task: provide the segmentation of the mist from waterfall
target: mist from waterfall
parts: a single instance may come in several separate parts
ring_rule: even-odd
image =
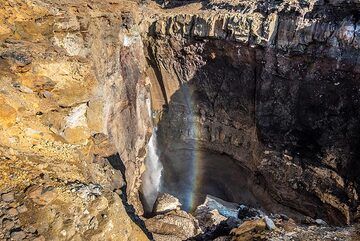
[[[154,204],[158,195],[161,183],[161,179],[163,167],[159,159],[159,156],[157,144],[157,137],[156,133],[158,129],[154,127],[153,132],[148,144],[147,151],[147,156],[145,160],[145,165],[146,169],[142,177],[142,193],[144,198],[145,204],[145,211],[151,212]],[[150,117],[152,118],[152,114],[151,105],[150,99],[147,99],[146,103]]]

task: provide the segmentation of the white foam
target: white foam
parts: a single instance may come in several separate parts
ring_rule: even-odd
[[[146,168],[142,178],[142,191],[146,203],[146,207],[147,211],[151,211],[158,195],[161,183],[161,179],[163,167],[159,159],[158,151],[157,142],[156,128],[154,128],[153,132],[148,144],[147,156],[145,160],[145,166]],[[151,119],[152,113],[151,108],[151,104],[148,98],[146,102],[148,111],[150,117]]]

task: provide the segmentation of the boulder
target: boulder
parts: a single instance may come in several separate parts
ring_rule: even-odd
[[[267,215],[266,217],[265,215],[264,220],[268,229],[270,230],[274,230],[276,227],[272,219],[270,219]]]
[[[210,211],[215,210],[217,210],[220,215],[227,218],[231,217],[237,219],[239,210],[239,205],[235,203],[227,202],[219,198],[209,195],[207,195],[205,200],[203,204],[197,207],[195,213],[200,213],[204,212],[204,210]]]
[[[238,218],[241,219],[246,219],[255,217],[259,217],[264,215],[264,213],[257,209],[248,207],[249,206],[241,205],[240,205],[238,214]]]
[[[20,230],[21,231],[13,231],[11,234],[11,239],[14,240],[21,240],[25,239],[26,235],[26,233],[25,232]]]
[[[9,192],[9,193],[2,194],[1,197],[2,201],[6,202],[10,202],[14,201],[14,194],[13,192]]]
[[[246,221],[237,228],[231,231],[231,235],[233,236],[232,241],[248,241],[253,240],[257,238],[260,238],[261,232],[263,232],[266,228],[266,224],[264,220],[265,219],[257,219],[253,220],[250,220]]]
[[[185,240],[196,236],[202,232],[199,226],[198,222],[192,215],[185,212],[181,210],[174,210],[164,214],[158,215],[145,221],[145,225],[148,230],[152,233],[156,241],[163,240],[172,241],[176,241]]]
[[[174,210],[180,210],[181,205],[182,205],[177,198],[171,195],[166,193],[163,193],[159,195],[155,203],[153,212],[157,214],[161,214]]]
[[[206,208],[197,208],[195,213],[195,217],[198,219],[200,226],[203,230],[209,230],[214,228],[222,222],[226,220],[227,220],[227,218],[219,213],[219,211],[215,209],[216,210],[210,210]]]

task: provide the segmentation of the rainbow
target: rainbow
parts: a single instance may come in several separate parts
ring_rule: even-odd
[[[200,122],[196,119],[198,115],[196,115],[195,111],[197,107],[196,99],[194,97],[194,89],[190,84],[186,83],[181,85],[181,87],[176,94],[181,98],[185,108],[186,118],[185,122],[187,126],[185,131],[187,131],[185,138],[186,146],[184,149],[185,152],[183,161],[188,165],[186,168],[186,176],[182,176],[182,183],[177,183],[180,187],[175,188],[170,186],[169,187],[163,183],[163,177],[160,186],[160,192],[166,192],[179,198],[182,205],[182,209],[186,211],[193,211],[199,203],[198,194],[201,189],[203,177],[203,170],[204,158],[199,150],[201,149],[199,140],[200,132]],[[162,172],[166,172],[165,168]]]
[[[181,87],[181,92],[183,95],[183,99],[186,104],[186,108],[188,112],[187,115],[189,118],[187,121],[188,126],[188,130],[187,136],[190,138],[187,140],[190,145],[191,150],[191,154],[189,162],[190,174],[189,172],[190,183],[189,187],[185,191],[185,199],[183,205],[183,209],[190,211],[193,211],[198,203],[197,194],[202,184],[202,175],[201,170],[203,170],[202,166],[203,158],[200,151],[196,151],[200,149],[199,142],[199,132],[200,130],[199,121],[196,120],[196,115],[194,112],[196,109],[196,101],[193,97],[194,90],[191,85],[183,84]]]

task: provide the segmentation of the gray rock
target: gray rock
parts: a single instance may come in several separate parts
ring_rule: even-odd
[[[179,210],[181,206],[181,204],[177,198],[171,195],[166,193],[163,193],[159,195],[155,203],[154,208],[154,213],[158,214],[162,214],[173,210]]]
[[[96,184],[90,184],[88,185],[80,183],[73,183],[70,191],[75,192],[84,199],[89,200],[102,194],[102,188],[100,185]]]
[[[218,212],[218,210],[210,210],[205,206],[200,206],[196,209],[195,214],[195,216],[198,221],[199,221],[199,224],[203,231],[204,230],[208,230],[212,229],[218,225],[222,222],[227,220],[228,218],[225,217]]]
[[[4,230],[9,230],[13,228],[15,224],[14,221],[13,221],[9,219],[5,219],[3,222],[2,226]]]
[[[24,213],[27,212],[28,209],[27,208],[25,205],[20,205],[22,206],[17,207],[17,211],[20,213]]]
[[[14,199],[14,194],[13,192],[9,192],[9,193],[2,194],[1,197],[2,201],[6,202],[10,202],[14,201],[15,197]]]
[[[326,226],[327,224],[324,220],[320,219],[316,219],[315,222],[316,224],[322,226]]]
[[[6,59],[10,59],[14,61],[14,63],[18,65],[19,66],[23,66],[21,67],[28,65],[32,62],[32,59],[30,55],[26,53],[18,51],[10,50],[2,53],[1,52],[1,57]]]
[[[26,235],[27,234],[23,231],[21,230],[19,231],[13,231],[10,236],[11,236],[11,239],[14,240],[21,240],[25,239]]]
[[[7,214],[11,216],[15,216],[18,215],[18,212],[16,208],[11,208],[7,210]]]
[[[217,210],[221,215],[227,218],[232,217],[237,219],[238,217],[238,211],[239,207],[238,204],[234,203],[227,202],[218,198],[214,197],[210,195],[207,195],[205,200],[203,204],[198,207],[197,209],[204,207],[206,207],[209,211],[213,210]]]
[[[257,209],[248,207],[249,206],[241,205],[239,207],[238,214],[238,218],[241,219],[247,219],[256,217],[260,217],[264,216],[264,213],[261,211]]]
[[[268,229],[270,230],[274,230],[276,227],[273,221],[267,216],[266,217],[265,215],[264,220]]]

